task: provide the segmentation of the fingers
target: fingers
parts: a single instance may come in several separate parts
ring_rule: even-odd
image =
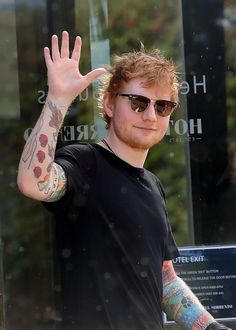
[[[71,58],[74,60],[79,62],[80,58],[81,50],[81,43],[82,45],[81,39],[78,35],[75,40],[74,47],[73,49]]]
[[[47,47],[45,47],[44,50],[44,55],[45,61],[47,68],[51,65],[52,61],[49,48]]]
[[[98,77],[106,72],[106,69],[104,68],[98,68],[88,73],[85,77],[88,83],[89,84]]]
[[[52,61],[56,61],[60,59],[61,58],[69,58],[69,52],[70,54],[69,47],[69,35],[67,31],[63,31],[62,35],[62,39],[61,48],[59,51],[59,44],[57,35],[53,35],[51,41],[51,45]],[[71,59],[75,60],[79,62],[80,58],[81,48],[81,39],[78,35],[75,40],[74,46],[72,54]]]
[[[60,59],[60,55],[58,43],[58,39],[57,35],[53,35],[52,38],[52,60],[55,61],[59,60]]]
[[[69,35],[67,31],[63,31],[62,36],[61,53],[61,58],[69,58]]]

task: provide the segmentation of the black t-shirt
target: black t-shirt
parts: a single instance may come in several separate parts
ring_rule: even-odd
[[[81,144],[68,146],[57,150],[55,161],[62,166],[66,174],[68,182],[67,194],[59,201],[54,203],[45,203],[47,208],[55,213],[57,228],[57,246],[60,263],[62,288],[61,297],[63,330],[158,330],[163,329],[162,316],[162,269],[163,261],[172,259],[178,256],[178,252],[168,220],[163,189],[159,180],[149,170],[134,167],[119,158],[98,144],[87,145]]]

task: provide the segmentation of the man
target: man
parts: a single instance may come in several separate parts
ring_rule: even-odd
[[[115,58],[115,63],[100,92],[100,101],[108,131],[107,137],[97,144],[84,144],[67,146],[55,152],[58,133],[71,103],[93,80],[105,73],[105,69],[99,68],[83,76],[79,71],[78,66],[80,59],[81,39],[77,36],[71,56],[69,54],[69,33],[63,31],[61,49],[59,49],[57,35],[52,35],[52,49],[45,48],[44,52],[48,73],[48,96],[42,112],[25,146],[19,165],[18,186],[25,195],[45,202],[46,207],[54,213],[57,219],[57,241],[60,253],[62,292],[62,317],[63,329],[100,330],[158,330],[163,329],[162,309],[185,329],[200,330],[228,329],[215,321],[181,279],[176,276],[171,260],[179,255],[174,241],[168,220],[163,189],[159,180],[150,172],[143,168],[144,163],[149,149],[163,138],[168,126],[170,116],[178,102],[178,82],[173,64],[162,56],[158,50],[148,53],[144,49]]]

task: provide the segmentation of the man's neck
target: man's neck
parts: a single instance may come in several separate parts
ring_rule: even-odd
[[[100,141],[99,144],[111,152],[112,152],[117,156],[132,166],[140,168],[143,168],[148,152],[148,150],[134,148],[125,143],[112,135],[108,133],[107,137],[104,140],[106,141]]]

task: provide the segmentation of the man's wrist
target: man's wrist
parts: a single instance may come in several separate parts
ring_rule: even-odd
[[[52,96],[49,92],[46,99],[47,104],[48,103],[50,103],[56,106],[57,106],[57,108],[63,111],[63,110],[67,110],[70,106],[72,102],[67,99],[64,97],[58,97]]]
[[[208,326],[206,329],[207,330],[233,330],[224,325],[217,322],[214,322],[209,325]]]

